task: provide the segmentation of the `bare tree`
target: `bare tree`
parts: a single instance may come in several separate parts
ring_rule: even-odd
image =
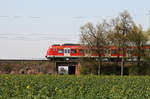
[[[116,17],[118,18],[113,19],[111,24],[112,26],[111,33],[109,34],[109,38],[112,42],[112,44],[116,46],[118,50],[118,58],[120,54],[122,55],[121,70],[121,76],[123,75],[123,71],[125,59],[125,54],[126,50],[129,45],[129,41],[130,42],[127,36],[128,32],[129,34],[133,26],[133,22],[134,23],[130,15],[127,11],[122,11],[124,12],[120,13],[120,16]]]
[[[80,30],[81,28],[81,33],[80,40],[83,46],[92,53],[96,53],[98,56],[98,64],[99,62],[98,69],[98,74],[101,74],[102,58],[102,54],[103,56],[104,49],[107,45],[107,41],[108,27],[109,26],[106,22],[105,20],[103,23],[99,24],[98,23],[95,27],[92,23],[88,23],[81,27]]]
[[[134,50],[135,49],[134,51],[137,53],[135,53],[137,57],[137,65],[140,66],[140,62],[141,58],[144,54],[144,50],[143,47],[146,43],[148,40],[148,36],[145,34],[147,33],[142,30],[142,26],[141,25],[138,27],[135,25],[134,25],[131,31],[128,35],[128,39],[129,38],[131,43],[135,46]]]

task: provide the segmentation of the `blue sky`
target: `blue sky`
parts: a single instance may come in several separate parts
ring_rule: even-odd
[[[92,22],[95,24],[102,21],[104,19],[110,20],[112,18],[118,16],[120,12],[127,9],[133,18],[133,19],[137,24],[141,24],[145,30],[149,27],[150,23],[149,18],[150,0],[0,0],[0,43],[1,47],[0,54],[0,58],[44,58],[48,47],[54,43],[78,43],[79,41],[80,27],[88,22]]]

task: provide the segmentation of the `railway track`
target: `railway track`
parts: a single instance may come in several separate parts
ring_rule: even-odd
[[[0,59],[0,62],[15,61],[46,61],[49,62],[47,61],[55,62],[53,61],[58,62],[80,62],[80,59],[76,60],[55,60],[41,59]],[[108,61],[104,60],[101,62],[108,63],[113,63],[117,61]],[[134,63],[138,61],[136,61],[124,61],[128,63]],[[121,61],[117,62],[120,63],[121,63]],[[140,61],[143,62],[145,61]]]

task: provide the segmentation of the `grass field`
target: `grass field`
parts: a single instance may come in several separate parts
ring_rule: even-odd
[[[92,75],[82,76],[75,77],[77,76],[60,76],[40,75],[0,75],[0,98],[3,99],[9,99],[11,98],[18,99],[64,99],[112,99],[146,99],[150,98],[150,77],[146,76],[127,76],[123,77],[117,76],[96,76]]]

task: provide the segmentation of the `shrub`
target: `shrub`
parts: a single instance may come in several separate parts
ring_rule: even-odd
[[[3,66],[3,71],[7,73],[11,73],[9,72],[13,71],[13,66],[10,65],[10,64],[6,64],[8,65]]]
[[[97,63],[90,60],[82,60],[80,64],[81,64],[80,71],[81,74],[97,74],[98,70],[98,66]]]
[[[139,75],[139,68],[136,64],[132,64],[128,69],[129,69],[129,75]]]
[[[142,62],[139,66],[136,64],[132,64],[129,68],[129,75],[150,75],[150,64],[147,62]]]

